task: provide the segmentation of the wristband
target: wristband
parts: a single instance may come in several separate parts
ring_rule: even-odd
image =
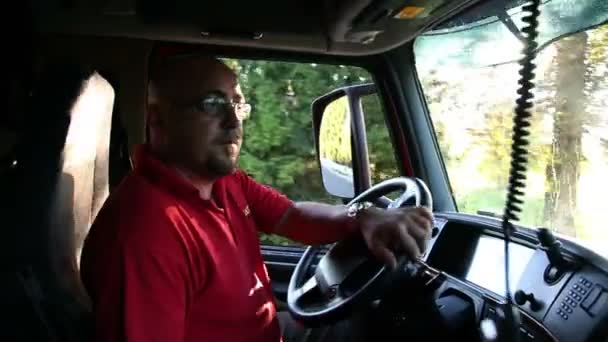
[[[369,208],[373,206],[374,205],[370,202],[358,202],[350,205],[347,209],[347,215],[350,217],[358,218],[359,216]]]

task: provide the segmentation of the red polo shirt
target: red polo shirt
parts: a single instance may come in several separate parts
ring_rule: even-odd
[[[166,166],[148,154],[143,146],[137,146],[134,170],[111,195],[100,212],[85,243],[81,264],[82,279],[94,303],[96,341],[162,342],[177,341],[236,341],[275,342],[281,339],[270,282],[259,248],[258,231],[268,232],[275,226],[292,202],[274,190],[256,182],[241,171],[219,179],[213,186],[213,202],[201,199],[197,190],[174,170]]]

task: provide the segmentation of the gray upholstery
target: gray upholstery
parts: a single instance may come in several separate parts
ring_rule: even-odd
[[[5,227],[1,250],[2,272],[0,276],[0,293],[3,313],[13,316],[11,322],[0,321],[0,341],[85,341],[91,330],[90,303],[79,276],[79,258],[84,239],[95,217],[109,193],[109,152],[114,94],[112,87],[100,74],[66,63],[49,68],[43,73],[33,91],[26,121],[27,128],[17,149],[15,165],[2,181],[4,190],[0,202]]]
[[[61,157],[60,171],[58,175],[50,215],[51,257],[55,272],[66,287],[71,290],[84,302],[87,299],[80,282],[78,265],[83,242],[95,217],[109,193],[109,148],[114,92],[110,84],[97,73],[93,73],[83,84],[82,91],[74,103],[70,111],[70,122]]]

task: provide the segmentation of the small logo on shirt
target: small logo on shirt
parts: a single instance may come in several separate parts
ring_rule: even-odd
[[[246,217],[249,216],[251,212],[250,213],[250,209],[248,205],[243,209],[243,212]]]

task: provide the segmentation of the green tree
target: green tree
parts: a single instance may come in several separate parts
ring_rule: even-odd
[[[244,170],[261,183],[272,185],[293,200],[299,201],[308,200],[335,203],[337,199],[327,194],[323,187],[315,150],[311,110],[311,104],[313,100],[339,87],[355,84],[371,82],[370,74],[362,68],[338,65],[324,65],[271,61],[226,59],[226,63],[238,73],[241,86],[247,101],[253,105],[252,117],[244,123],[245,135],[239,165]],[[275,244],[293,243],[277,236],[263,236],[261,240]]]
[[[362,97],[361,101],[366,129],[366,136],[368,144],[368,152],[370,164],[370,170],[372,183],[375,184],[388,179],[400,176],[400,171],[397,167],[398,164],[395,157],[395,151],[391,142],[391,137],[387,128],[388,127],[380,98],[376,93]]]
[[[608,25],[604,25],[592,31],[588,38],[587,69],[585,74],[586,80],[586,86],[585,93],[592,95],[601,94],[600,89],[608,89]],[[606,115],[606,100],[604,96],[593,96],[590,100],[590,105],[587,110],[591,113],[588,124],[591,126],[608,127],[608,115]],[[608,157],[608,140],[604,137],[600,137],[600,142],[604,149]]]
[[[228,64],[238,72],[245,97],[253,106],[252,116],[245,124],[245,138],[239,165],[262,183],[273,185],[295,200],[316,200],[328,202],[337,201],[324,191],[315,152],[310,106],[313,100],[339,87],[372,82],[370,74],[365,69],[349,66],[250,60],[227,60]],[[395,174],[394,155],[391,144],[386,141],[379,143],[377,139],[383,139],[381,135],[371,135],[370,144],[384,147],[377,148],[374,157],[380,170],[386,165],[393,169],[386,171],[378,171],[387,174]],[[384,140],[388,136],[386,126],[378,127],[372,122],[373,127],[384,131]],[[377,104],[369,107],[370,112],[382,111]],[[392,158],[394,162],[385,161]],[[377,118],[377,114],[369,117]]]
[[[551,147],[551,157],[546,168],[545,220],[548,225],[569,236],[576,236],[575,223],[577,197],[577,186],[580,174],[580,163],[582,159],[582,144],[583,126],[587,117],[586,107],[588,100],[585,91],[585,76],[586,70],[585,59],[587,44],[587,32],[581,32],[555,42],[556,54],[553,64],[555,69],[555,102],[556,110],[553,120],[553,141]]]
[[[240,60],[231,62],[239,73],[243,90],[247,99],[254,107],[252,118],[245,123],[245,138],[240,165],[262,183],[271,184],[281,190],[293,200],[310,200],[335,201],[323,191],[315,152],[310,107],[311,102],[316,98],[326,93],[365,72],[335,65],[315,65],[299,63],[264,61]]]

